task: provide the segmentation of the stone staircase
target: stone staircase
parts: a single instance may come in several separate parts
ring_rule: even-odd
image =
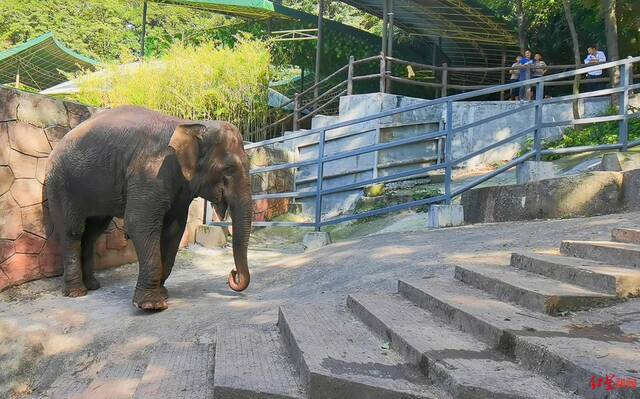
[[[610,375],[640,380],[640,319],[636,301],[626,298],[640,296],[640,251],[640,230],[615,229],[610,242],[563,241],[559,255],[514,253],[508,266],[456,266],[453,280],[429,275],[418,281],[399,280],[397,293],[359,293],[348,296],[345,306],[322,304],[284,306],[280,308],[277,326],[218,326],[215,363],[212,346],[186,343],[157,345],[155,349],[129,363],[65,391],[77,394],[49,397],[172,398],[212,398],[221,399],[262,398],[357,399],[361,398],[420,399],[562,399],[566,398],[613,399],[640,398],[640,390],[631,388],[606,390],[604,386],[591,387],[593,382]],[[122,395],[101,396],[94,393],[109,388],[114,390],[123,385]],[[631,332],[620,328],[621,318],[633,319]],[[574,318],[582,315],[591,322],[580,324]]]

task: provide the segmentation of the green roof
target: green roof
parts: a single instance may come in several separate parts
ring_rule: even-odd
[[[275,16],[276,13],[272,2],[267,0],[150,0],[154,2],[186,6],[194,8],[208,10],[217,13],[231,15],[236,17],[253,19],[258,18],[267,18]]]
[[[20,83],[36,89],[43,90],[68,80],[64,73],[72,73],[84,69],[95,69],[99,62],[90,58],[77,53],[62,44],[49,32],[15,47],[0,52],[0,85],[16,82],[16,75],[20,75]]]

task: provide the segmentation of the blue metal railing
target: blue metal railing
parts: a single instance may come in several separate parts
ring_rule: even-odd
[[[295,192],[253,195],[253,199],[315,198],[315,218],[313,222],[254,222],[254,226],[295,226],[314,227],[317,232],[325,226],[436,203],[450,204],[454,198],[488,180],[532,158],[540,160],[543,155],[577,153],[601,150],[623,150],[640,145],[640,141],[628,142],[628,119],[640,116],[640,112],[629,112],[629,94],[640,88],[640,84],[633,84],[633,67],[640,65],[640,56],[524,81],[491,87],[432,100],[427,100],[414,104],[311,130],[295,132],[289,135],[246,145],[248,150],[314,135],[318,136],[318,157],[313,159],[269,166],[251,170],[252,175],[312,165],[317,165],[316,190],[308,192]],[[323,188],[324,166],[328,162],[405,145],[437,139],[445,139],[444,161],[429,166],[364,180],[334,188]],[[323,196],[348,191],[369,185],[421,175],[437,170],[444,170],[444,194],[429,198],[421,199],[370,211],[323,220],[322,212]],[[326,155],[324,150],[328,132],[434,106],[445,106],[445,119],[444,130],[426,133],[389,142],[370,145],[352,150]],[[453,140],[456,133],[500,119],[531,108],[535,109],[534,125],[468,154],[453,159]],[[536,86],[536,98],[517,109],[501,113],[461,126],[453,126],[453,102],[466,100],[523,87],[528,91],[532,86]],[[548,150],[542,150],[542,132],[545,128],[609,122],[619,122],[619,139],[617,144],[598,145]],[[520,140],[533,132],[533,146],[530,151],[495,170],[453,189],[453,168],[463,162],[506,144]],[[543,106],[589,98],[614,95],[618,96],[619,114],[615,115],[549,122],[543,121]],[[617,87],[545,99],[545,85],[558,80],[569,78],[600,70],[614,70],[620,68],[620,81]],[[229,222],[215,222],[210,225],[227,226]]]

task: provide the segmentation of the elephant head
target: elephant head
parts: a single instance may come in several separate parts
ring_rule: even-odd
[[[243,139],[238,129],[230,123],[215,121],[208,121],[189,124],[178,125],[171,137],[169,146],[173,148],[183,176],[189,183],[194,195],[204,198],[212,203],[222,218],[228,209],[232,218],[233,236],[233,255],[236,269],[231,271],[228,280],[229,287],[235,291],[243,291],[249,286],[250,278],[247,257],[248,244],[253,216],[248,158],[244,150]]]

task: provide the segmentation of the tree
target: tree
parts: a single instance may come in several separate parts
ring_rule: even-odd
[[[602,0],[602,9],[605,26],[605,33],[609,60],[614,61],[619,60],[618,29],[616,7],[616,0]],[[620,79],[620,72],[619,68],[614,68],[612,74],[612,86],[618,86]]]
[[[571,0],[563,0],[563,6],[568,27],[570,31],[572,41],[574,57],[574,61],[577,68],[581,63],[581,58],[580,54],[579,41],[572,14],[571,7]],[[580,119],[579,104],[578,99],[573,102],[573,113],[574,119]],[[576,75],[574,78],[573,91],[574,95],[579,93],[579,82],[580,76]]]

